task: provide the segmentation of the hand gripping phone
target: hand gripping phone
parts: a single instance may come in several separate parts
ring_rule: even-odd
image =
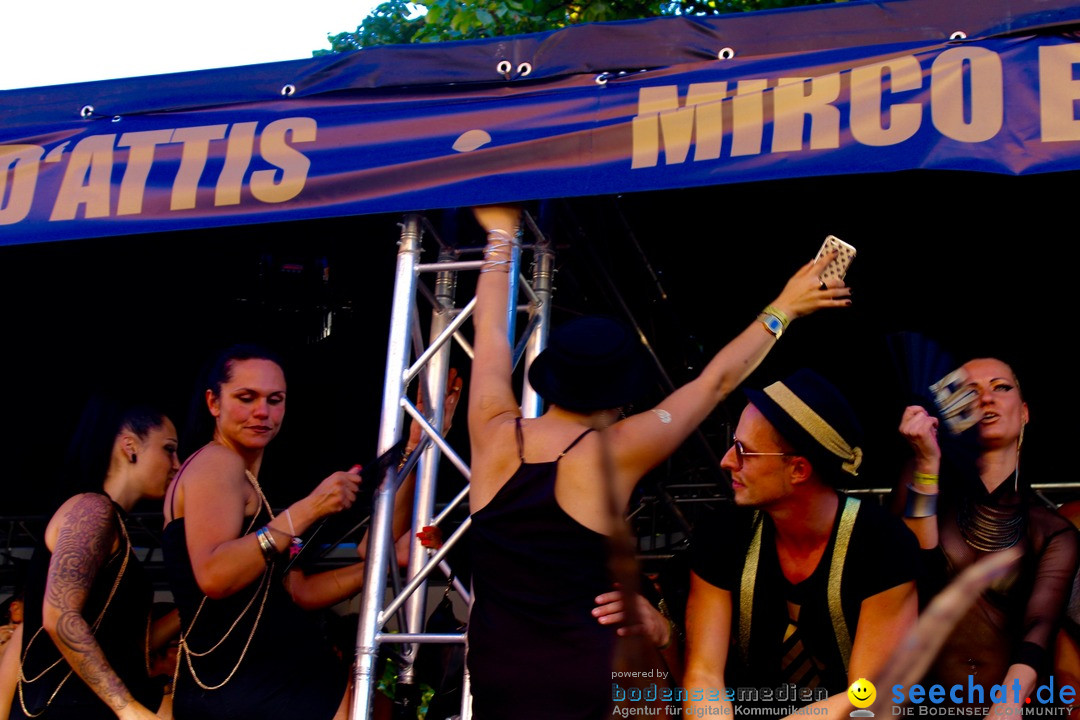
[[[815,262],[824,255],[835,250],[838,255],[825,267],[820,276],[824,282],[834,277],[843,280],[850,265],[856,254],[856,249],[851,245],[830,234],[824,241],[815,258]]]

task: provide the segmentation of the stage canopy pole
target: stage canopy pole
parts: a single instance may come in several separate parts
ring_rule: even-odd
[[[405,218],[399,249],[391,318],[379,440],[379,453],[393,447],[404,434],[403,411],[424,431],[420,446],[402,467],[388,470],[375,496],[361,604],[353,678],[354,688],[349,717],[355,720],[370,718],[377,672],[376,662],[381,643],[405,644],[398,681],[401,688],[416,684],[412,666],[420,643],[465,643],[465,633],[425,633],[427,577],[436,569],[453,576],[445,558],[471,525],[468,517],[435,552],[422,548],[415,534],[427,525],[437,526],[467,498],[467,485],[448,505],[436,514],[435,501],[440,460],[444,457],[468,480],[471,472],[459,453],[445,441],[442,423],[452,341],[456,341],[471,359],[473,350],[460,331],[475,307],[475,297],[462,309],[454,307],[458,271],[478,271],[483,260],[459,260],[461,253],[480,253],[482,248],[456,249],[440,244],[439,263],[419,263],[424,229],[434,232],[420,216],[410,215]],[[554,257],[551,243],[538,231],[531,218],[525,217],[537,241],[524,247],[533,251],[532,283],[521,277],[522,251],[515,252],[511,262],[510,343],[515,347],[514,362],[531,360],[545,347],[549,321]],[[406,581],[403,587],[398,575],[393,529],[395,495],[402,479],[415,467],[417,471]],[[424,296],[433,306],[428,343],[424,348],[416,307],[418,295]],[[521,392],[528,402],[523,414],[533,418],[543,410],[540,399],[528,386]],[[420,376],[424,413],[408,400],[409,384]],[[467,671],[464,680],[461,719],[469,720],[472,712]],[[517,313],[528,312],[529,320],[522,337],[514,344]],[[433,293],[418,277],[427,272],[437,273]],[[466,603],[472,601],[468,590],[455,578],[454,585]],[[399,632],[386,632],[387,622],[397,617]],[[517,293],[524,293],[528,302],[518,305]],[[416,360],[410,365],[410,336]],[[392,593],[387,594],[387,577],[393,582]]]

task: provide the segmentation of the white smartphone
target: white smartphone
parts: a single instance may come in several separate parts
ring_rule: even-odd
[[[845,276],[856,254],[856,249],[851,245],[830,234],[824,241],[815,258],[815,262],[824,255],[835,250],[838,254],[821,273],[822,280],[827,280],[833,277],[837,277],[842,280]]]

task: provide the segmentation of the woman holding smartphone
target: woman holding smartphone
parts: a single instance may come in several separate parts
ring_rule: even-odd
[[[478,280],[473,364],[468,411],[472,464],[470,496],[474,601],[470,617],[468,654],[475,718],[595,718],[609,713],[615,627],[598,623],[592,614],[595,599],[610,590],[609,545],[636,482],[673,452],[716,405],[749,375],[776,343],[785,323],[821,308],[850,305],[849,293],[838,278],[823,285],[820,275],[835,252],[799,268],[765,312],[717,354],[698,377],[648,411],[621,418],[621,409],[639,393],[646,374],[636,338],[617,322],[594,316],[581,318],[552,331],[547,349],[536,358],[528,374],[532,385],[550,406],[540,418],[523,419],[513,391],[507,316],[509,261],[520,223],[518,208],[490,205],[473,211],[487,234],[485,261]]]

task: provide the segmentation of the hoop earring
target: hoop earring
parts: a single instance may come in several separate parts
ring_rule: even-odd
[[[1018,439],[1017,446],[1016,468],[1014,472],[1014,491],[1018,492],[1018,488],[1019,470],[1021,449],[1024,436],[1024,431],[1026,427],[1026,423],[1022,424]]]
[[[131,464],[135,464],[137,460],[137,454],[133,452],[130,457],[129,460]]]

